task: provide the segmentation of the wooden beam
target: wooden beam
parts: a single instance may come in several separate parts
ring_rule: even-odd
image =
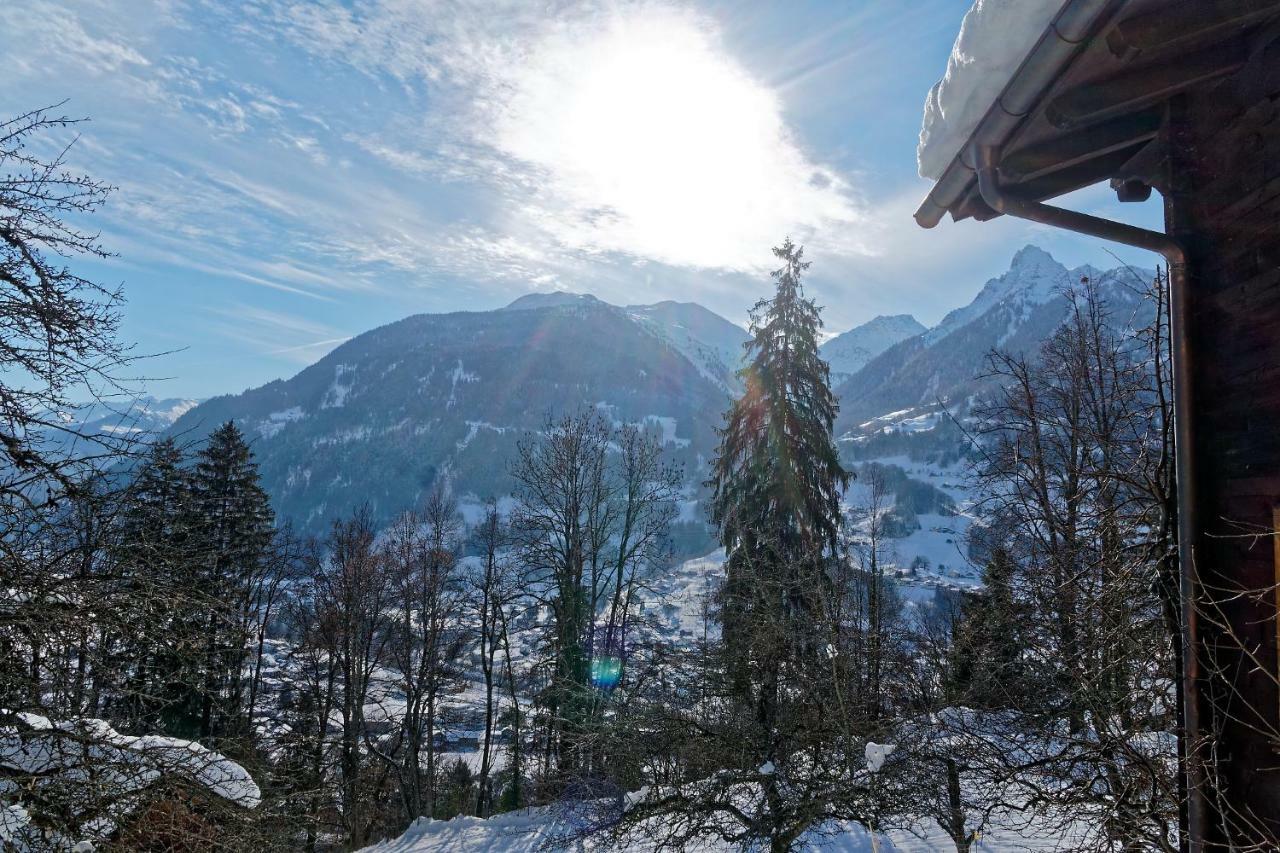
[[[1158,137],[1150,143],[1142,148],[1112,176],[1113,188],[1119,182],[1138,180],[1158,189],[1163,194],[1166,188],[1165,183],[1167,172],[1163,164],[1169,153],[1162,137]]]
[[[1159,103],[1173,95],[1202,83],[1233,73],[1243,67],[1248,58],[1243,42],[1237,40],[1216,45],[1188,56],[1179,56],[1128,69],[1107,78],[1083,83],[1057,96],[1045,107],[1045,118],[1058,129],[1071,129],[1135,111]]]
[[[1140,141],[1127,147],[1105,153],[1097,157],[1070,165],[1029,181],[1015,184],[1019,196],[1033,201],[1045,201],[1109,179],[1150,142]],[[978,221],[987,221],[998,218],[1001,214],[993,210],[984,202],[976,186],[951,207],[953,217],[957,222],[970,217]]]
[[[1000,165],[1001,176],[1010,181],[1023,182],[1045,176],[1061,169],[1077,165],[1154,138],[1161,128],[1164,112],[1162,108],[1155,107],[1085,127],[1040,143],[1013,150],[1005,156]]]
[[[1164,49],[1214,35],[1233,28],[1242,27],[1280,12],[1280,0],[1183,0],[1163,6],[1156,11],[1139,14],[1119,22],[1107,35],[1108,46],[1115,56],[1123,58],[1142,52]]]
[[[1126,148],[1119,149],[1050,173],[1036,179],[1017,184],[1016,189],[1020,198],[1037,201],[1046,201],[1109,179],[1115,172],[1132,158],[1147,142],[1141,141]],[[974,216],[980,220],[982,216]]]

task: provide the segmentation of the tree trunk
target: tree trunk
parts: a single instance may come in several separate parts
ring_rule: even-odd
[[[969,853],[972,842],[970,834],[966,831],[965,820],[961,790],[961,780],[958,766],[954,759],[946,759],[946,766],[948,801],[948,817],[949,825],[946,830],[955,844],[957,853]]]

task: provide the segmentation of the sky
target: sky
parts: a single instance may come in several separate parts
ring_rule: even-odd
[[[91,222],[114,257],[102,262],[73,261],[78,271],[125,289],[123,339],[134,343],[149,394],[207,398],[290,376],[351,336],[415,313],[490,310],[532,291],[586,291],[614,304],[696,301],[741,324],[751,304],[770,291],[771,248],[790,235],[812,261],[806,290],[823,306],[827,332],[840,332],[880,314],[911,313],[928,325],[969,300],[1026,242],[1041,245],[1066,264],[1154,263],[1155,258],[1010,219],[920,229],[910,217],[931,186],[916,174],[915,151],[924,96],[943,71],[969,0],[833,0],[826,2],[554,0],[10,0],[0,5],[0,116],[64,102],[56,112],[89,120],[49,143],[70,143],[69,164],[117,187]],[[1159,201],[1121,207],[1097,187],[1068,199],[1074,207],[1158,228]]]

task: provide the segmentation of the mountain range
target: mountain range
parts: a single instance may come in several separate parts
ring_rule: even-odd
[[[470,512],[489,496],[503,497],[512,491],[505,468],[519,441],[544,429],[551,418],[568,411],[590,409],[617,423],[642,424],[653,430],[685,471],[687,482],[682,520],[692,529],[702,527],[696,504],[728,402],[737,391],[747,331],[694,302],[615,306],[585,294],[535,293],[493,311],[412,316],[354,337],[296,375],[239,394],[212,398],[181,413],[169,430],[194,440],[226,420],[235,420],[252,440],[264,482],[280,515],[313,532],[362,503],[382,522],[418,502],[437,483],[447,483]],[[1108,275],[1089,268],[1067,269],[1040,249],[1029,246],[1017,253],[1007,273],[986,283],[973,301],[928,329],[908,315],[880,317],[827,341],[820,352],[829,360],[841,410],[838,433],[856,433],[879,416],[964,398],[978,391],[985,354],[995,346],[1030,351],[1063,321],[1068,304],[1062,292],[1084,276]],[[1123,311],[1136,299],[1127,288],[1111,288]]]
[[[834,337],[821,345],[820,352],[829,365],[833,384],[838,384],[859,371],[870,361],[893,345],[926,332],[927,328],[911,315],[883,315]]]
[[[833,388],[842,405],[836,428],[839,434],[855,431],[887,413],[961,404],[983,389],[988,354],[994,349],[1031,354],[1065,320],[1070,306],[1068,294],[1087,278],[1099,283],[1115,323],[1133,330],[1146,324],[1150,309],[1143,299],[1143,290],[1155,272],[1125,267],[1103,272],[1089,265],[1068,269],[1039,247],[1027,246],[1016,253],[1006,274],[988,281],[970,303],[947,314],[935,327],[891,345]]]
[[[384,521],[412,505],[437,483],[447,483],[467,508],[511,491],[505,468],[519,441],[547,427],[550,419],[569,411],[593,410],[615,423],[642,424],[655,431],[673,458],[689,473],[691,491],[716,443],[716,430],[734,379],[727,354],[746,332],[698,306],[669,303],[633,309],[610,305],[590,296],[528,296],[499,311],[413,316],[352,338],[295,376],[235,395],[212,398],[184,415],[173,425],[174,432],[196,437],[226,420],[235,420],[252,439],[264,482],[280,514],[313,531],[365,503],[376,519]]]

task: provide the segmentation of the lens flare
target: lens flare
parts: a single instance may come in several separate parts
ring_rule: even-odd
[[[622,671],[622,662],[620,658],[613,656],[602,656],[592,660],[590,675],[593,686],[604,691],[612,690],[619,683]]]

